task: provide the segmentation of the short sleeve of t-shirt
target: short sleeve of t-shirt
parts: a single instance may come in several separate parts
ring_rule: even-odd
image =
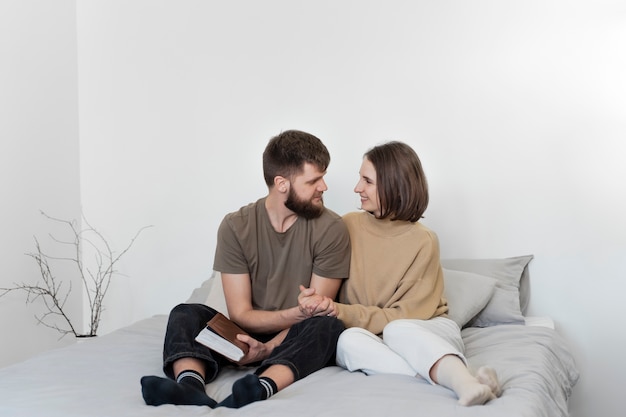
[[[333,212],[327,209],[325,211],[329,221],[319,224],[315,230],[313,242],[314,249],[313,272],[321,277],[330,278],[347,278],[349,274],[349,268],[351,252],[349,233],[345,224],[341,218]]]
[[[250,212],[254,210],[254,206],[250,205],[241,208],[239,211],[226,215],[220,224],[218,230],[216,251],[214,261],[214,270],[226,273],[239,274],[250,273],[250,259],[246,259],[246,252],[241,242],[256,240],[255,234],[250,231],[255,229],[254,213],[252,213],[252,219],[250,219]]]

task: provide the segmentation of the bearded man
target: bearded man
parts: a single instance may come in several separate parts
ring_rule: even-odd
[[[323,177],[331,160],[327,148],[317,137],[301,131],[288,130],[270,139],[263,154],[263,170],[268,192],[266,196],[225,216],[219,228],[213,270],[220,271],[229,318],[250,334],[237,337],[249,346],[248,353],[236,364],[258,366],[256,371],[235,382],[230,396],[218,403],[206,394],[204,385],[216,379],[222,367],[233,365],[225,357],[195,341],[196,336],[216,313],[215,309],[202,304],[180,304],[171,310],[165,337],[162,369],[167,377],[145,376],[141,380],[143,398],[147,405],[178,404],[238,408],[255,401],[264,400],[294,382],[326,366],[334,365],[337,340],[344,327],[331,303],[317,308],[313,317],[298,307],[301,285],[334,300],[343,280],[349,275],[350,242],[347,230],[340,216],[323,206],[323,193],[328,189]]]

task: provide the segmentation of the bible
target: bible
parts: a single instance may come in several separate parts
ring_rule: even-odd
[[[236,334],[248,334],[235,323],[222,314],[218,312],[212,319],[208,321],[207,326],[196,336],[195,340],[200,343],[221,354],[232,361],[237,362],[248,352],[249,346],[236,338]]]

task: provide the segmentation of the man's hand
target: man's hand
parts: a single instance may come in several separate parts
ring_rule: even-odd
[[[275,347],[281,344],[284,340],[289,330],[290,329],[284,329],[266,343],[261,342],[248,335],[240,334],[237,335],[237,339],[245,343],[249,346],[249,351],[240,361],[236,362],[241,365],[244,365],[256,362],[260,362],[270,356]]]
[[[247,344],[249,347],[248,353],[236,364],[244,365],[252,363],[261,361],[267,358],[271,353],[274,349],[248,335],[238,334],[237,339]]]
[[[300,286],[300,293],[298,297],[299,310],[308,317],[321,316],[337,316],[337,311],[334,302],[331,298],[323,295],[317,294],[313,288],[307,288],[301,285]]]

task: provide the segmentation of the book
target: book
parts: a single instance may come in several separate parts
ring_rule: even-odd
[[[249,347],[246,343],[239,341],[236,337],[237,334],[248,334],[235,323],[222,314],[218,312],[212,319],[207,322],[207,326],[200,331],[195,340],[200,343],[219,353],[234,362],[240,361],[248,351]]]

